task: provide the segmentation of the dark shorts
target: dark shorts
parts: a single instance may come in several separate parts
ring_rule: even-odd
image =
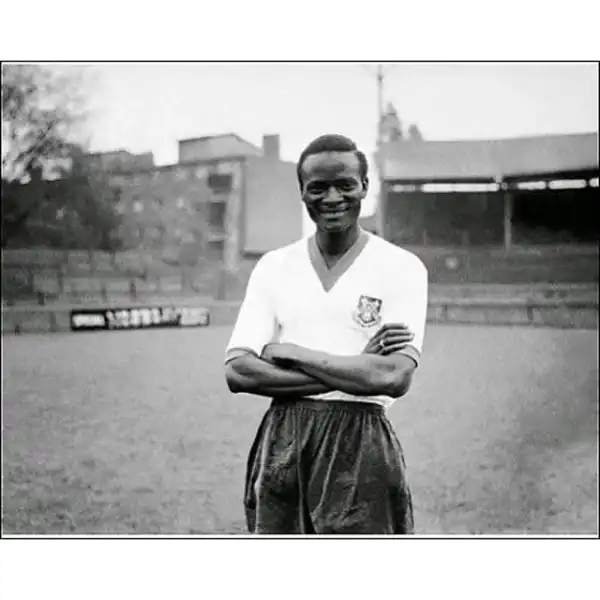
[[[302,399],[273,400],[262,421],[248,459],[244,502],[249,532],[260,534],[413,534],[413,516],[411,496],[405,476],[405,464],[401,446],[383,408],[377,405],[361,402],[322,401]]]

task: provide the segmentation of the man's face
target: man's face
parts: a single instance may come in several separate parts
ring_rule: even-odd
[[[348,229],[357,223],[360,213],[361,203],[366,194],[368,187],[368,178],[360,176],[360,163],[354,152],[328,152],[308,156],[305,160],[302,167],[302,199],[306,206],[311,219],[315,222],[318,230],[326,232],[338,232]]]

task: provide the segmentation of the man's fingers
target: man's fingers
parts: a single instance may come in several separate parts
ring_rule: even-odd
[[[379,340],[384,336],[397,333],[401,333],[405,332],[409,330],[407,326],[403,324],[386,324],[379,329],[373,336],[370,340],[375,342]]]
[[[387,323],[383,325],[376,331],[376,332],[373,337],[380,335],[384,333],[390,329],[397,328],[403,329],[407,328],[407,325],[402,323]]]
[[[404,323],[386,323],[377,331],[375,335],[379,335],[388,331],[396,329],[408,329],[408,326]]]
[[[396,343],[404,343],[412,341],[414,339],[414,335],[410,332],[406,332],[406,333],[391,335],[385,337],[384,342],[385,347],[392,345]]]
[[[380,343],[374,344],[368,344],[363,351],[363,353],[367,353],[383,355],[389,354],[406,347],[408,344],[409,346],[415,337],[411,335],[405,335],[403,336],[396,336],[392,339],[387,338]]]
[[[404,323],[387,323],[380,328],[368,342],[362,353],[387,354],[387,348],[395,344],[406,344],[414,339],[414,335]]]
[[[392,344],[390,345],[385,347],[379,354],[386,356],[394,353],[399,351],[403,349],[410,344],[406,342],[401,342],[399,343]]]
[[[386,345],[396,340],[413,339],[415,335],[407,329],[389,329],[389,330],[379,335],[375,336],[369,340],[368,344],[378,345],[383,341]]]

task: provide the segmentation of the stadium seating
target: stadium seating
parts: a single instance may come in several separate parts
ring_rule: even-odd
[[[152,296],[173,298],[191,296],[238,302],[243,298],[248,279],[257,259],[248,257],[241,260],[235,273],[226,273],[218,261],[200,260],[196,266],[180,267],[149,251],[127,251],[114,254],[96,252],[91,256],[85,251],[67,251],[35,248],[26,250],[5,250],[2,254],[2,300],[4,304],[25,303],[121,302],[127,299],[141,299]],[[428,267],[431,288],[430,295],[439,298],[511,298],[520,297],[553,299],[589,297],[597,293],[598,275],[598,249],[589,247],[549,247],[515,248],[508,252],[501,248],[483,248],[477,249],[416,247],[408,249],[416,253]]]
[[[508,252],[502,249],[460,249],[414,247],[409,249],[419,256],[429,269],[430,282],[450,284],[482,283],[497,284],[540,283],[598,283],[598,248],[559,247],[516,248]]]

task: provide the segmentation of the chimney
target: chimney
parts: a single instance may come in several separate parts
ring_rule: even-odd
[[[277,134],[273,134],[269,135],[263,135],[263,153],[264,157],[275,160],[280,160],[280,136]]]

